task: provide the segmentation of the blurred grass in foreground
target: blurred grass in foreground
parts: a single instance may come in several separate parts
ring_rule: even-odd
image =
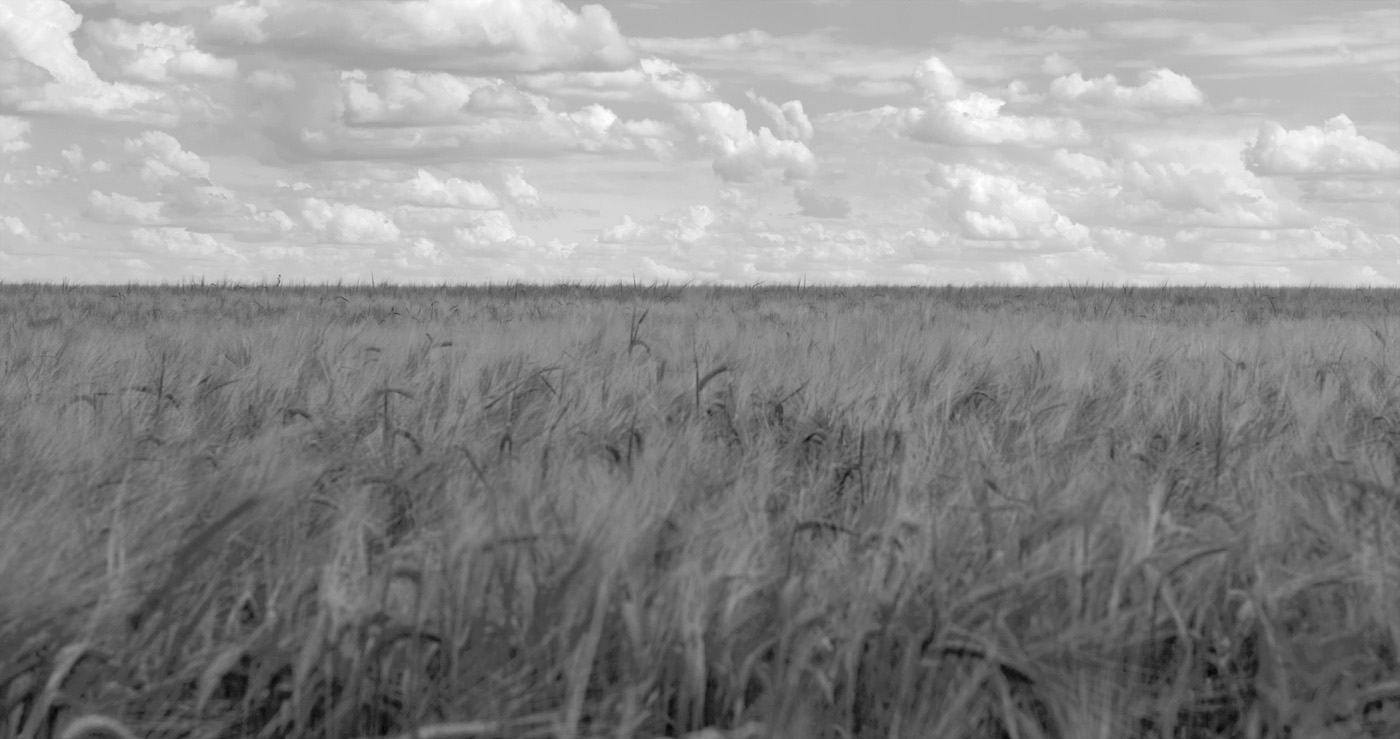
[[[663,737],[714,728],[736,737],[1143,737],[1393,737],[1400,723],[1400,290],[1137,288],[528,287],[248,287],[224,284],[153,287],[2,286],[0,299],[0,736],[353,737]]]

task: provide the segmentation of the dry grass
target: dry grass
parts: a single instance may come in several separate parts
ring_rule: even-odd
[[[894,289],[521,286],[474,288],[170,286],[165,288],[21,286],[0,291],[0,737],[747,737],[1191,738],[1390,737],[1400,733],[1400,292],[1308,289]]]

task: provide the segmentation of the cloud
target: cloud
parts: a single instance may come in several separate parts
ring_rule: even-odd
[[[208,28],[212,40],[230,46],[274,46],[284,55],[318,57],[347,67],[425,69],[484,74],[539,72],[566,70],[613,70],[627,67],[636,61],[633,52],[608,11],[600,5],[585,5],[576,12],[556,0],[477,0],[468,3],[451,0],[366,0],[350,3],[339,0],[261,0],[255,4],[241,0],[215,9]]]
[[[1114,225],[1282,229],[1308,226],[1315,218],[1309,211],[1278,191],[1272,182],[1249,171],[1239,158],[1240,139],[1234,135],[1193,135],[1173,130],[1151,135],[1143,133],[1110,140],[1102,157],[1065,150],[1055,151],[1050,160],[1052,171],[1047,179],[1059,208],[1077,220],[1095,225]]]
[[[921,63],[914,73],[915,84],[923,91],[924,106],[902,110],[895,119],[899,130],[914,139],[926,142],[965,145],[985,145],[1016,144],[1030,146],[1082,142],[1088,137],[1081,123],[1073,119],[1015,115],[1000,112],[1007,102],[977,91],[969,91],[964,83],[938,57],[930,57]]]
[[[87,56],[98,61],[101,72],[135,81],[159,84],[184,79],[228,79],[237,75],[238,65],[234,60],[217,57],[196,48],[194,29],[188,26],[173,26],[162,23],[132,23],[118,17],[103,21],[84,23],[82,31],[91,48]]]
[[[81,145],[74,144],[60,151],[60,156],[65,162],[70,173],[77,174],[82,173],[85,162],[85,155]]]
[[[1060,100],[1068,102],[1082,101],[1122,107],[1175,110],[1199,107],[1205,103],[1205,95],[1188,77],[1163,68],[1144,72],[1140,86],[1121,85],[1112,74],[1086,80],[1078,72],[1055,79],[1050,86],[1050,94]]]
[[[676,63],[657,57],[642,58],[633,68],[614,71],[580,71],[558,72],[520,76],[520,82],[527,88],[553,96],[568,96],[583,97],[593,100],[624,101],[701,101],[715,97],[714,86],[702,76],[682,70]]]
[[[656,239],[659,230],[645,226],[634,221],[631,216],[624,214],[622,224],[605,228],[599,233],[598,242],[608,244],[631,244]]]
[[[426,207],[453,208],[484,210],[494,210],[500,207],[499,199],[480,182],[463,180],[453,177],[446,180],[441,180],[425,170],[419,168],[415,178],[399,184],[394,190],[394,195],[404,202]]]
[[[807,142],[812,139],[814,132],[812,124],[806,113],[801,100],[792,100],[779,105],[761,96],[751,90],[746,92],[748,99],[761,107],[774,123],[775,134],[780,138]]]
[[[184,149],[178,139],[163,131],[147,130],[139,138],[125,140],[124,149],[129,156],[144,157],[140,176],[144,181],[155,184],[166,184],[187,179],[208,184],[210,172],[209,164],[199,156]]]
[[[623,245],[634,244],[665,245],[673,246],[694,244],[711,235],[710,229],[718,220],[716,212],[707,205],[694,205],[685,210],[661,216],[649,224],[636,223],[629,215],[624,215],[622,223],[602,230],[597,237],[598,243]]]
[[[991,173],[972,166],[958,164],[936,166],[928,175],[931,184],[949,191],[947,202],[948,213],[966,238],[977,240],[1002,240],[1006,241],[1051,240],[1078,242],[1088,239],[1088,230],[1083,226],[1075,223],[1050,205],[1042,188],[1014,177]]]
[[[339,84],[341,96],[340,104],[346,122],[355,125],[420,125],[470,121],[475,113],[538,113],[547,109],[544,98],[523,94],[507,81],[464,76],[442,72],[417,72],[397,69],[366,71],[356,69],[340,72]]]
[[[24,138],[31,128],[31,123],[27,120],[9,116],[0,115],[0,154],[14,154],[30,149],[30,143]]]
[[[794,191],[795,196],[801,209],[800,213],[805,216],[823,218],[845,218],[851,214],[851,205],[847,199],[833,195],[823,194],[810,187],[803,185],[798,185]]]
[[[99,222],[122,224],[156,225],[165,223],[166,219],[162,213],[164,203],[143,201],[119,193],[105,194],[94,189],[88,195],[88,206],[83,213],[89,219]]]
[[[504,181],[507,197],[518,207],[525,210],[537,210],[543,208],[543,203],[537,188],[525,180],[522,169],[516,168],[506,173]]]
[[[755,179],[768,169],[781,168],[788,179],[807,179],[815,172],[815,157],[804,143],[778,138],[768,127],[761,127],[756,134],[749,129],[745,112],[721,101],[710,101],[699,104],[682,104],[679,111],[696,132],[700,143],[717,156],[713,168],[724,180],[741,182]]]
[[[1400,203],[1400,179],[1305,179],[1298,183],[1303,191],[1305,201],[1324,202],[1377,202],[1395,204]]]
[[[300,212],[304,220],[324,241],[341,244],[383,244],[397,242],[401,235],[400,229],[388,216],[380,212],[354,204],[334,203],[317,198],[302,199]]]
[[[1057,51],[1046,56],[1043,60],[1040,66],[1040,71],[1045,74],[1052,75],[1065,75],[1078,72],[1079,70],[1076,64]]]
[[[328,73],[307,73],[298,82],[298,89],[256,96],[257,119],[264,132],[289,157],[334,160],[396,159],[400,161],[438,164],[454,161],[554,155],[575,152],[632,152],[661,155],[674,146],[675,130],[670,125],[652,120],[626,120],[608,107],[595,103],[572,110],[560,110],[545,97],[520,91],[508,82],[436,72],[350,70],[334,74],[335,83],[327,87]]]
[[[150,88],[124,83],[112,83],[101,79],[76,49],[72,35],[81,25],[82,19],[70,6],[60,0],[29,0],[25,2],[0,4],[0,104],[25,112],[43,112],[85,115],[125,120],[166,117],[151,110],[137,111],[140,106],[161,101],[161,96]]]
[[[211,257],[217,256],[232,257],[239,261],[246,261],[246,257],[226,246],[211,234],[193,231],[180,227],[167,228],[140,228],[131,230],[128,236],[133,244],[145,250],[180,256]]]
[[[483,213],[469,223],[457,227],[454,231],[455,242],[459,245],[479,249],[503,246],[509,246],[515,249],[534,249],[536,243],[527,236],[518,234],[506,213],[500,210],[491,210]]]
[[[1278,18],[1268,23],[1231,22],[1219,19],[1167,17],[1115,20],[1099,24],[1096,29],[1105,37],[1116,41],[1143,42],[1169,42],[1173,53],[1196,58],[1212,68],[1212,75],[1251,76],[1326,69],[1369,69],[1380,72],[1396,72],[1400,66],[1400,8],[1365,7],[1364,3],[1347,3],[1326,14],[1290,14],[1282,7]]]
[[[1263,175],[1346,175],[1391,174],[1400,172],[1400,154],[1381,143],[1358,134],[1354,123],[1345,115],[1339,115],[1327,121],[1322,127],[1309,126],[1296,130],[1288,130],[1276,122],[1268,121],[1260,126],[1256,139],[1240,155],[1250,171]]]
[[[0,216],[0,232],[4,232],[9,234],[14,237],[32,241],[35,238],[22,219],[17,216]]]

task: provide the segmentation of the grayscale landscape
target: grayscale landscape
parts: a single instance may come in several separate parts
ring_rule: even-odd
[[[1395,0],[0,0],[0,739],[1395,739],[1400,736],[1400,4]]]

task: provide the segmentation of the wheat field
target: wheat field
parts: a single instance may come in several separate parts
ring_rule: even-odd
[[[480,287],[166,285],[98,287],[33,284],[0,286],[0,737],[453,737],[1038,738],[1391,737],[1400,735],[1400,291],[1309,288],[899,288],[516,285]]]

